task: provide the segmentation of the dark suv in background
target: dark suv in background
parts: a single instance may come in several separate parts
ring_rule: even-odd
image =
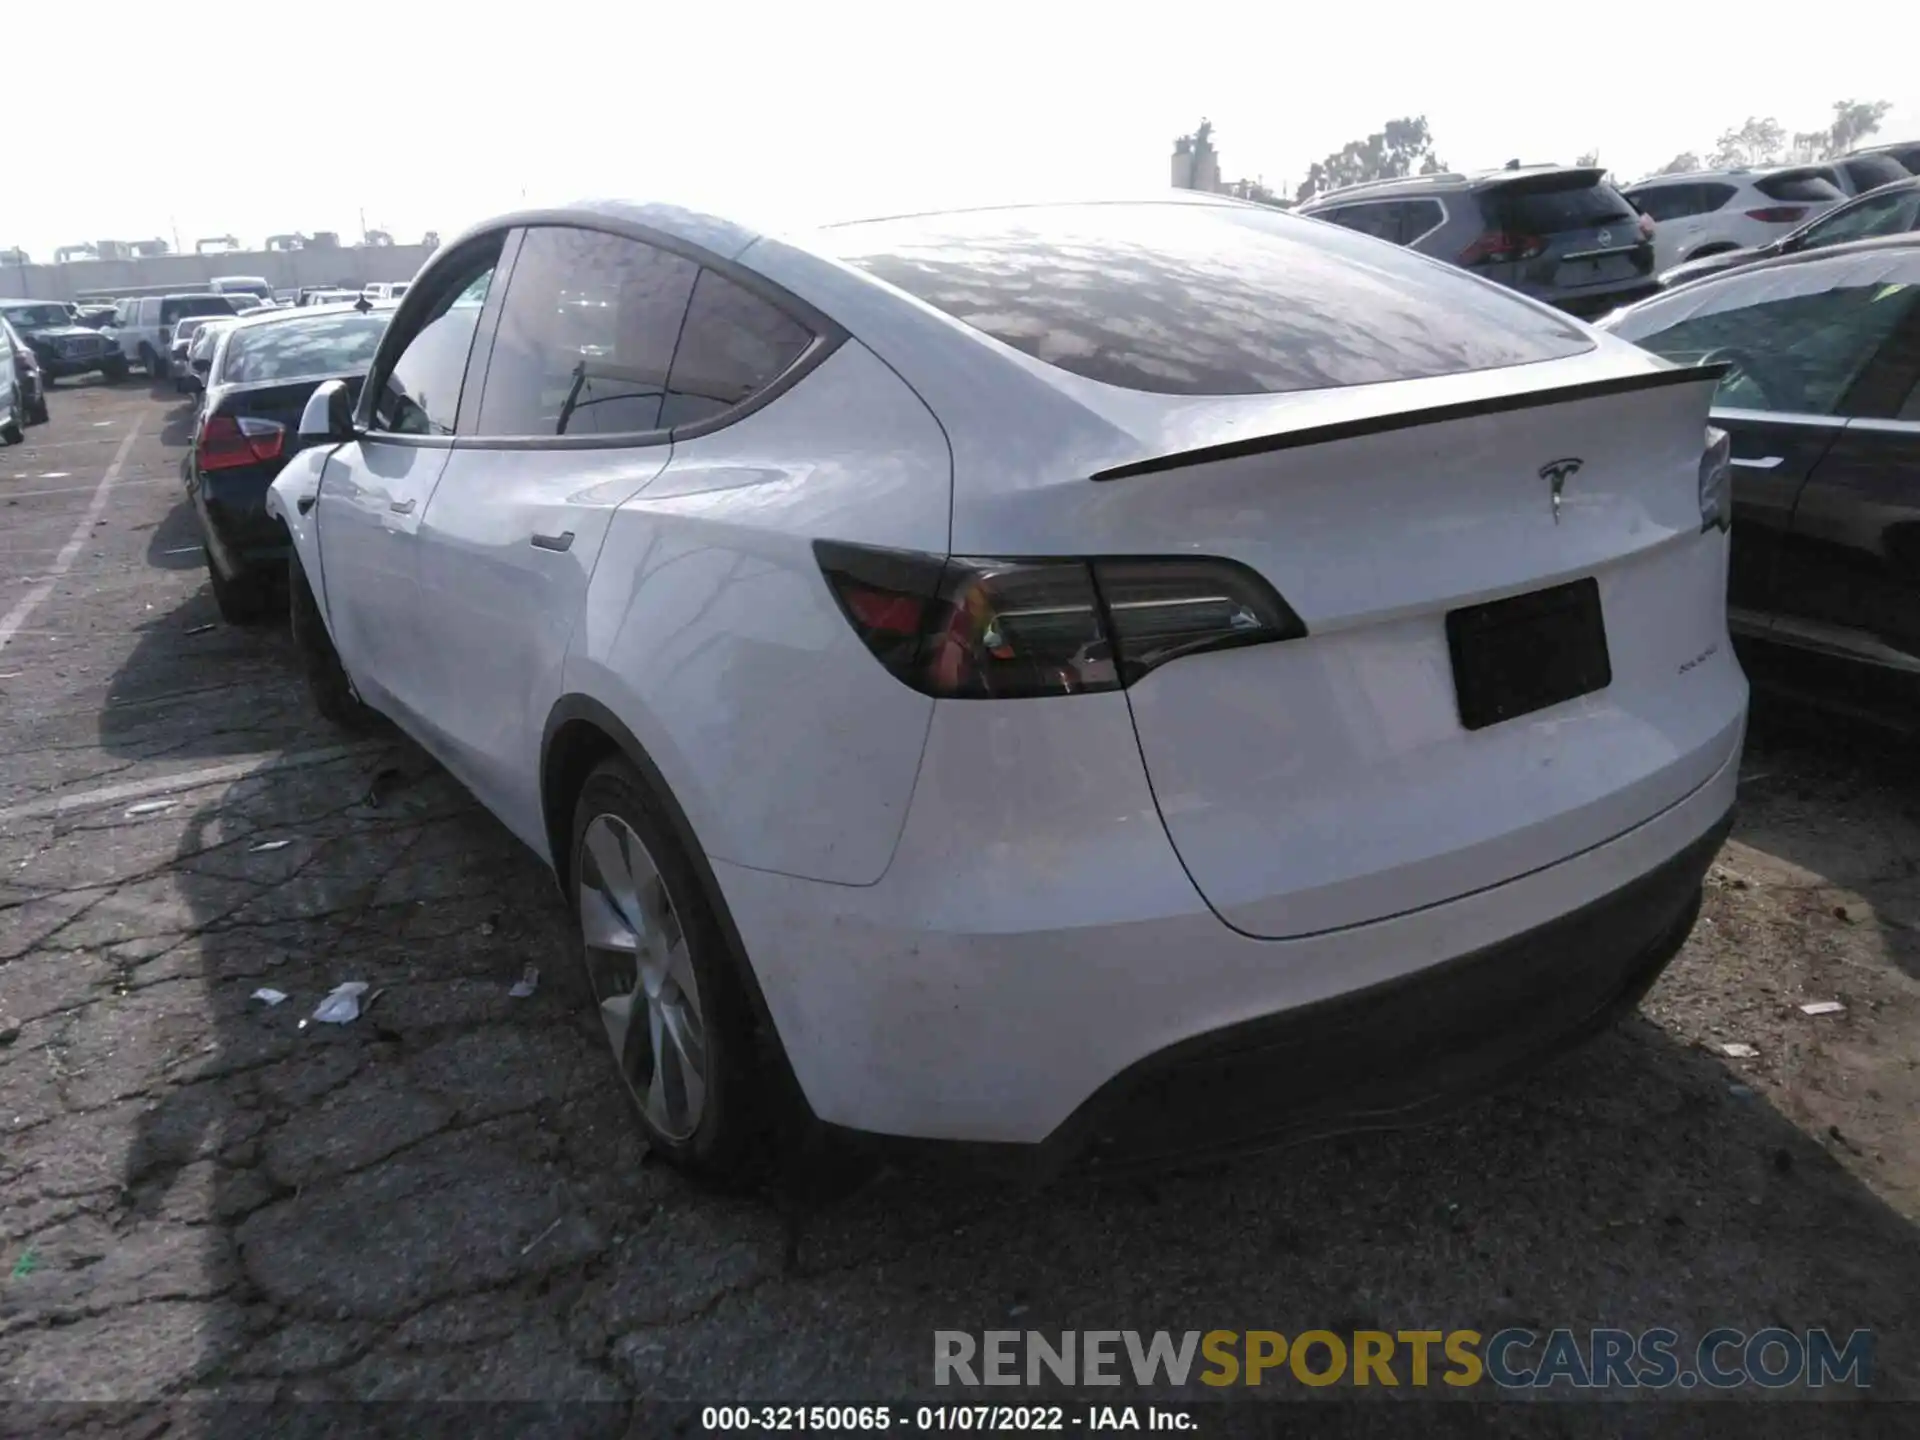
[[[97,372],[114,379],[123,378],[127,367],[116,342],[97,331],[76,323],[66,302],[0,298],[0,312],[33,353],[45,382]]]
[[[1455,264],[1573,314],[1595,317],[1655,291],[1651,227],[1596,167],[1511,166],[1479,174],[1448,173],[1371,182],[1317,195],[1300,206],[1297,212],[1392,241]]]

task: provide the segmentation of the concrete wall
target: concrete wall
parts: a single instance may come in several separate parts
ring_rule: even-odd
[[[371,282],[410,280],[432,252],[425,245],[398,245],[390,247],[350,247],[288,251],[237,251],[214,255],[173,255],[121,261],[83,260],[66,264],[0,265],[0,297],[71,300],[80,291],[168,285],[184,290],[201,289],[214,275],[264,276],[275,289],[290,289],[305,285],[340,285],[354,288]]]

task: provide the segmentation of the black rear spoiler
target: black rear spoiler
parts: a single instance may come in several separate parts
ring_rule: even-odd
[[[1639,374],[1598,380],[1308,427],[1287,432],[1206,446],[1116,466],[1095,473],[1088,478],[1097,482],[1125,479],[1215,462],[1237,459],[1476,417],[1539,408],[1582,400],[1719,380],[1732,368],[1725,362],[1708,365],[1680,366]]]

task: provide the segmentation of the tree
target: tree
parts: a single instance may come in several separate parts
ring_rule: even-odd
[[[1883,117],[1892,107],[1890,102],[1884,100],[1869,102],[1842,100],[1834,103],[1834,119],[1828,132],[1828,148],[1822,158],[1838,156],[1855,149],[1869,135],[1878,130]]]
[[[1659,174],[1676,174],[1693,172],[1705,168],[1698,154],[1691,151],[1681,152],[1654,173]]]
[[[1596,167],[1599,163],[1599,157],[1597,149],[1583,153],[1577,157],[1575,163],[1578,167],[1587,168]]]
[[[1714,167],[1750,167],[1765,164],[1777,159],[1785,143],[1784,131],[1775,119],[1749,117],[1742,126],[1722,133],[1709,160]]]
[[[1430,129],[1424,116],[1388,120],[1382,130],[1348,144],[1311,166],[1295,197],[1301,202],[1318,193],[1372,180],[1442,172],[1445,166],[1434,153]]]

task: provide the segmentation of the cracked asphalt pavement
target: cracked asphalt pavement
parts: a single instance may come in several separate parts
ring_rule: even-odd
[[[347,743],[310,713],[281,628],[219,625],[178,473],[189,408],[157,389],[66,383],[52,394],[54,420],[0,462],[0,1241],[0,1399],[17,1402],[215,1398],[857,1402],[931,1395],[935,1329],[1381,1328],[1825,1326],[1876,1331],[1875,1395],[1919,1399],[1920,1039],[1920,791],[1910,747],[1755,734],[1747,813],[1710,887],[1707,920],[1637,1018],[1526,1080],[1421,1130],[1350,1138],[1151,1178],[1070,1177],[1035,1195],[934,1167],[891,1168],[804,1220],[791,1256],[781,1211],[766,1197],[709,1194],[647,1159],[585,997],[564,909],[540,866],[426,758],[398,738]],[[302,1023],[324,994],[349,979],[373,986],[368,1013],[344,1027]],[[1814,1021],[1797,1004],[1843,994],[1847,1012]],[[507,993],[529,962],[542,973],[531,999]],[[1715,1047],[1738,1039],[1761,1053],[1731,1062]]]

